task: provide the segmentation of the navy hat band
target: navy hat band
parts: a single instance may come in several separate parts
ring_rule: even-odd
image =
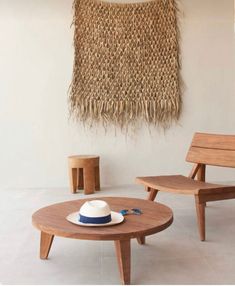
[[[108,223],[111,222],[111,214],[107,215],[109,216],[97,217],[90,217],[84,216],[80,214],[79,215],[79,221],[83,223],[100,224]]]

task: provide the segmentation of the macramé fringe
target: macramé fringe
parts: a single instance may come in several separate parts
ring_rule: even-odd
[[[110,124],[115,126],[119,126],[121,129],[125,127],[126,124],[130,125],[134,125],[142,120],[146,123],[160,126],[164,128],[168,128],[170,124],[178,119],[180,112],[180,106],[177,100],[169,99],[171,100],[162,100],[158,101],[150,100],[145,100],[132,102],[128,101],[114,101],[110,100],[105,102],[106,101],[86,100],[80,100],[78,105],[71,107],[74,109],[71,113],[74,119],[80,118],[81,121],[90,125],[91,126],[95,124],[101,124],[106,127]]]

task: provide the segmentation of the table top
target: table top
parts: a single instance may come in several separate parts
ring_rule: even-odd
[[[32,222],[35,227],[44,232],[58,236],[80,239],[95,240],[118,240],[135,238],[150,235],[159,232],[170,226],[173,221],[173,214],[171,209],[165,205],[150,201],[141,199],[122,197],[97,197],[95,198],[76,200],[59,203],[42,208],[33,214],[32,218]],[[79,211],[81,205],[85,203],[85,201],[94,200],[94,199],[103,200],[107,202],[112,210],[117,212],[123,209],[140,208],[144,214],[138,215],[130,214],[125,216],[124,222],[116,225],[100,227],[91,227],[75,225],[65,219],[71,213]]]

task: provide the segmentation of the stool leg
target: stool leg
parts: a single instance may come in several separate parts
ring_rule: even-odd
[[[90,167],[86,167],[83,169],[84,177],[84,193],[86,194],[90,194],[94,193],[95,187],[95,169],[92,165],[92,167],[88,166]]]
[[[70,185],[70,188],[72,193],[76,193],[77,187],[77,178],[78,180],[77,169],[75,168],[69,168]]]
[[[83,168],[79,168],[78,171],[78,188],[79,190],[83,190],[84,188],[83,172]]]
[[[100,191],[100,175],[99,166],[96,166],[95,169],[95,189],[96,191]]]

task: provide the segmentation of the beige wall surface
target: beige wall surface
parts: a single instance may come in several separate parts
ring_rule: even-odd
[[[67,90],[71,80],[73,61],[73,31],[70,27],[72,20],[72,0],[0,0],[0,151],[0,188],[53,187],[68,187],[67,166],[67,156],[73,154],[99,154],[101,158],[101,179],[103,185],[113,185],[132,184],[137,175],[147,175],[189,173],[190,165],[184,161],[187,149],[194,132],[199,131],[222,133],[235,133],[234,41],[233,24],[233,0],[179,0],[181,14],[180,26],[181,34],[182,74],[185,83],[183,111],[179,123],[165,132],[153,130],[150,136],[148,129],[144,127],[133,137],[112,130],[106,133],[100,128],[96,130],[84,129],[82,125],[73,123],[68,120]],[[208,179],[214,181],[235,181],[235,169],[228,170],[209,168]]]

